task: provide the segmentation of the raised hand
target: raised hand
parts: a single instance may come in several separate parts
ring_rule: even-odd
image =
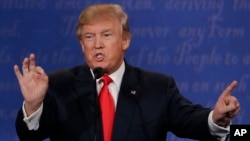
[[[238,114],[240,110],[240,104],[236,97],[232,96],[232,92],[233,90],[237,85],[237,81],[233,81],[223,92],[218,99],[214,109],[213,116],[212,115],[213,120],[216,124],[220,126],[225,127],[230,124],[230,120]]]
[[[48,77],[47,75],[41,67],[37,66],[36,67],[35,59],[35,55],[31,53],[29,57],[24,58],[22,68],[22,74],[20,71],[18,66],[16,65],[14,65],[14,71],[18,80],[21,90],[23,96],[25,101],[25,107],[26,113],[28,116],[34,112],[40,107],[42,103],[48,88]]]

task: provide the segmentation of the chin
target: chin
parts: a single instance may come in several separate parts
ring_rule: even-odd
[[[101,62],[94,62],[96,63],[92,64],[93,68],[101,67],[104,71],[106,74],[109,70],[108,71],[109,66],[108,68],[109,65],[107,63]]]
[[[107,66],[101,63],[95,63],[97,64],[93,65],[93,68],[101,67],[103,69],[107,68],[105,67]]]

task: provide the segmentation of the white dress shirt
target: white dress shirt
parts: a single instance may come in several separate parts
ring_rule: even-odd
[[[113,80],[109,85],[108,84],[109,90],[113,98],[115,106],[116,108],[118,97],[118,93],[119,93],[122,80],[123,75],[125,71],[125,63],[123,62],[121,66],[118,69],[118,70],[108,76]],[[97,88],[97,93],[99,94],[101,89],[103,85],[102,81],[101,83],[99,78],[96,83],[97,85],[96,84]]]

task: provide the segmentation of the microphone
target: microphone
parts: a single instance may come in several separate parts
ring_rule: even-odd
[[[102,68],[101,67],[97,67],[93,69],[94,77],[95,75],[95,80],[98,79],[104,75],[104,72]]]
[[[93,109],[95,109],[94,113],[95,111],[95,116],[94,121],[95,119],[94,126],[94,141],[97,141],[97,122],[98,112],[97,114],[99,104],[98,103],[98,99],[97,94],[98,96],[96,88],[96,80],[100,78],[104,75],[104,72],[102,68],[101,67],[97,67],[93,69],[94,79],[94,85],[93,89],[94,95],[95,108]]]

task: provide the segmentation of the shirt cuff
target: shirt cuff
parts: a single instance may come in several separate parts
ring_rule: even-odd
[[[22,109],[24,117],[23,120],[26,124],[29,130],[37,130],[39,127],[39,122],[43,109],[43,102],[41,105],[38,109],[38,110],[31,114],[32,115],[27,116],[24,106],[25,101],[24,103],[23,101],[23,104]]]
[[[211,135],[212,135],[217,138],[218,141],[225,141],[230,131],[230,124],[226,127],[225,128],[217,125],[217,124],[214,123],[212,119],[213,111],[211,111],[208,118],[208,122]]]

